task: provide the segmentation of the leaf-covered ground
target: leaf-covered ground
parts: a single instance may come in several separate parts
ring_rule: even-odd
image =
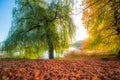
[[[94,59],[87,60],[83,59],[69,60],[56,60],[52,59],[54,60],[1,60],[0,63],[0,80],[120,80],[120,62],[118,61],[109,61],[93,60]]]

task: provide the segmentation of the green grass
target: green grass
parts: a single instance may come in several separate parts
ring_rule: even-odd
[[[71,58],[69,59],[76,58],[84,59],[82,58],[87,59],[94,59],[107,60],[120,60],[120,58],[117,57],[117,54],[115,54],[108,52],[102,53],[98,51],[99,52],[89,52],[91,53],[84,51],[86,52],[81,52],[79,53],[75,51],[74,52],[70,52],[65,55],[65,58]]]

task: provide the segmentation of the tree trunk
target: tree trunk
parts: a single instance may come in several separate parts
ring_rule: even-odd
[[[49,55],[49,59],[53,59],[54,57],[54,48],[49,35],[47,35],[47,42],[49,50],[48,49]]]
[[[46,37],[49,50],[48,49],[49,55],[49,59],[53,59],[54,57],[54,47],[52,42],[50,33],[51,33],[49,29],[45,29],[46,31]],[[48,22],[46,20],[46,26],[48,26]]]
[[[47,35],[47,42],[49,50],[48,49],[49,55],[49,59],[53,59],[54,57],[54,48],[49,35]]]
[[[120,59],[120,51],[119,49],[118,56]]]
[[[49,47],[49,59],[53,59],[54,57],[54,49],[52,45],[50,46]]]

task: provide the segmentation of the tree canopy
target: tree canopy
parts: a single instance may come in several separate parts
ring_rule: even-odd
[[[83,23],[88,31],[88,32],[90,36],[90,37],[87,42],[88,42],[87,47],[87,48],[96,49],[104,49],[111,50],[115,52],[120,54],[120,0],[83,0],[82,5],[82,6],[86,7],[85,8],[83,12],[83,16],[82,19]]]
[[[70,15],[73,3],[73,0],[34,0],[15,0],[16,6],[13,10],[13,16],[12,25],[11,27],[7,38],[2,46],[2,48],[3,50],[8,52],[9,53],[19,52],[25,54],[25,56],[29,56],[30,57],[33,53],[33,55],[38,53],[42,54],[43,53],[47,50],[49,51],[49,58],[53,58],[54,56],[54,49],[56,52],[60,52],[64,50],[62,49],[68,48],[71,41],[74,39],[75,27],[71,18]]]

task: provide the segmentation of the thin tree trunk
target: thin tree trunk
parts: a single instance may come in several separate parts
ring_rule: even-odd
[[[118,56],[120,59],[120,51],[119,49]]]

